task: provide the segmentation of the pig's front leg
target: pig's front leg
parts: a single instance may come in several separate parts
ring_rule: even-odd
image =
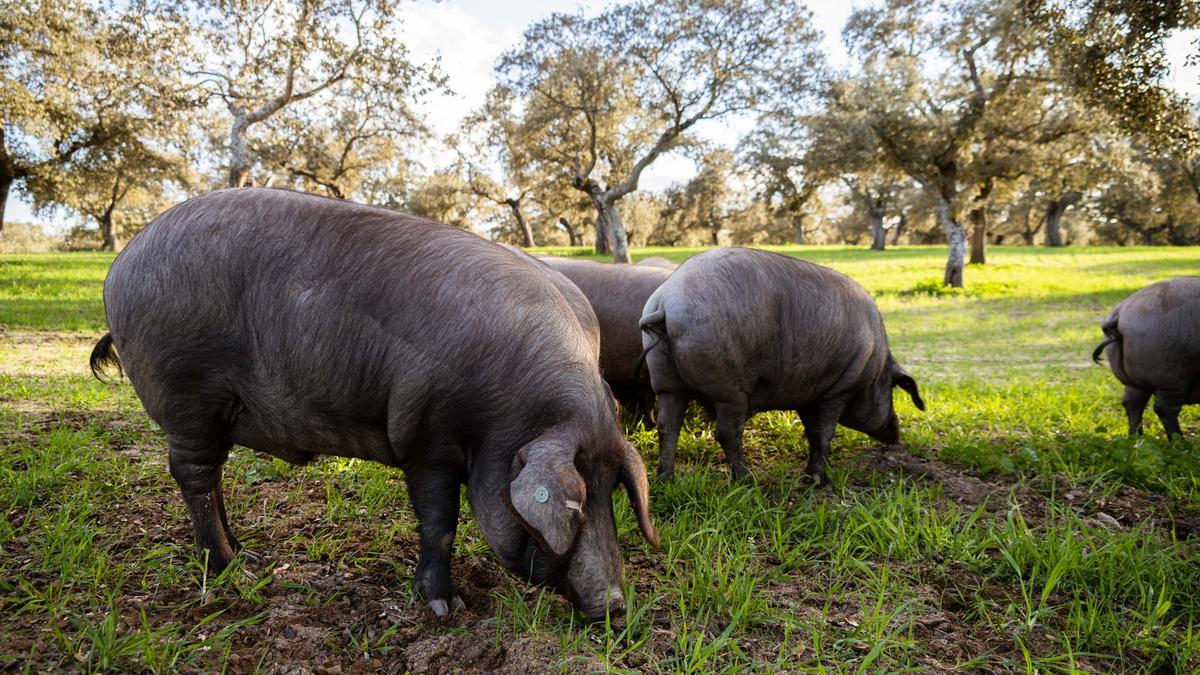
[[[464,607],[463,601],[455,594],[450,578],[450,562],[456,531],[460,505],[460,493],[463,475],[460,468],[444,464],[422,467],[406,472],[406,481],[410,498],[419,523],[420,537],[420,551],[418,564],[414,576],[414,584],[437,616],[444,617],[452,610]]]
[[[845,407],[845,402],[840,400],[827,400],[816,402],[798,411],[808,441],[810,454],[807,471],[819,487],[829,483],[825,467],[832,439],[839,419]]]

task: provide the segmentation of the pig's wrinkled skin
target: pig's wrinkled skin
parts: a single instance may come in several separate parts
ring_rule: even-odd
[[[1158,282],[1137,291],[1115,306],[1101,327],[1106,337],[1092,355],[1098,363],[1102,354],[1106,356],[1112,372],[1125,387],[1123,403],[1128,419],[1130,435],[1141,435],[1144,410],[1151,396],[1155,398],[1154,409],[1169,438],[1182,434],[1178,418],[1183,404],[1200,404],[1200,277],[1179,277]]]
[[[624,438],[591,347],[567,303],[542,272],[473,234],[408,215],[295,192],[248,188],[209,193],[167,210],[131,241],[112,265],[103,290],[110,332],[92,352],[93,371],[118,357],[149,415],[163,428],[169,445],[169,465],[191,515],[197,544],[213,572],[225,568],[238,550],[223,503],[220,473],[233,443],[300,464],[324,454],[369,459],[402,469],[420,528],[420,557],[414,583],[439,616],[461,603],[450,582],[450,561],[463,483],[484,539],[510,571],[558,589],[591,619],[622,606],[622,567],[610,497],[618,482],[626,486],[646,537],[658,542],[649,515],[645,470],[637,453]]]
[[[890,351],[882,319],[869,294],[849,278],[825,267],[760,250],[727,248],[707,251],[687,260],[647,301],[641,322],[646,362],[658,400],[659,474],[669,475],[673,469],[678,436],[689,400],[698,400],[716,418],[717,436],[736,478],[747,476],[741,439],[744,423],[755,413],[768,410],[795,410],[802,420],[810,448],[808,471],[820,485],[826,483],[825,462],[837,424],[867,433],[887,445],[899,441],[899,423],[893,407],[892,388],[898,386],[909,392],[918,408],[925,409],[914,380],[898,366]]]
[[[578,287],[566,277],[540,259],[529,254],[520,248],[510,244],[502,243],[498,245],[514,253],[547,275],[552,284],[559,290],[576,316],[592,348],[593,353],[599,358],[601,334],[598,319],[588,299]]]
[[[538,258],[571,280],[583,293],[591,304],[600,325],[600,370],[622,406],[647,416],[653,408],[654,395],[647,372],[639,372],[638,363],[642,348],[642,340],[638,322],[647,299],[672,273],[668,270],[653,266],[617,264],[567,258],[545,256]]]

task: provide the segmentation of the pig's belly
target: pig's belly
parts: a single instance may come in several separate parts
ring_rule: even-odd
[[[320,455],[328,455],[373,460],[395,467],[399,462],[393,452],[383,425],[366,425],[315,419],[265,422],[248,413],[242,413],[234,422],[230,435],[233,443],[277,457],[293,464],[306,464]]]

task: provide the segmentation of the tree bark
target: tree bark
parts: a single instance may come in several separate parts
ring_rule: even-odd
[[[891,246],[897,246],[902,232],[906,225],[907,218],[905,214],[901,213],[897,225],[893,228],[893,232]]]
[[[881,251],[885,250],[886,242],[886,231],[883,224],[885,212],[885,209],[880,199],[875,199],[869,204],[868,209],[872,239],[871,250]]]
[[[569,238],[569,245],[573,247],[582,245],[582,240],[579,238],[575,229],[565,217],[561,217],[557,220],[561,226],[566,232]]]
[[[985,264],[988,224],[988,210],[990,193],[993,187],[993,181],[989,178],[981,185],[980,190],[974,199],[973,207],[969,215],[972,226],[970,264]]]
[[[112,209],[110,208],[103,213],[98,219],[103,239],[102,250],[107,251],[117,251],[120,247],[120,242],[116,233],[115,222],[113,218]]]
[[[595,250],[597,254],[606,255],[610,252],[610,245],[604,224],[598,218],[595,227]]]
[[[955,220],[951,211],[951,205],[946,199],[941,198],[937,206],[938,217],[942,224],[948,245],[948,257],[943,281],[944,285],[959,288],[963,287],[964,280],[963,275],[965,252],[966,254],[965,233],[963,226]]]
[[[228,178],[228,186],[234,188],[243,187],[249,184],[250,161],[248,144],[246,135],[249,124],[248,120],[242,115],[236,115],[231,127],[230,136],[230,162]]]
[[[525,218],[522,211],[520,203],[520,199],[509,198],[505,202],[510,208],[516,220],[521,231],[525,248],[532,247],[536,245],[531,227]]]
[[[806,245],[806,235],[804,227],[804,215],[798,213],[792,215],[792,222],[794,234],[794,239],[795,244]]]
[[[8,197],[10,193],[11,186],[14,180],[5,170],[0,169],[0,232],[3,232],[5,220],[4,215]]]
[[[986,242],[987,224],[986,209],[977,208],[972,210],[970,217],[972,224],[970,257],[969,264],[986,264]]]
[[[626,231],[618,213],[614,202],[607,199],[602,198],[593,200],[597,209],[597,229],[604,231],[613,256],[613,263],[631,263]]]
[[[1070,207],[1081,198],[1082,194],[1075,192],[1060,196],[1058,200],[1053,200],[1049,203],[1045,217],[1046,237],[1046,245],[1052,247],[1062,247],[1064,244],[1061,233],[1061,218]]]

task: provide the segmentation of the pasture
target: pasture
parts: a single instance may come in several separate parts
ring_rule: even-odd
[[[656,553],[641,538],[624,496],[618,496],[618,524],[633,596],[621,626],[585,625],[562,598],[506,575],[484,545],[464,503],[453,570],[469,608],[439,622],[410,589],[418,541],[400,475],[380,465],[328,458],[300,470],[238,447],[224,474],[232,527],[262,561],[239,563],[213,579],[195,559],[186,510],[168,473],[164,441],[126,383],[100,384],[86,369],[87,354],[105,330],[100,293],[110,254],[0,255],[0,607],[0,670],[414,672],[463,670],[520,672],[785,670],[806,672],[1003,671],[1189,671],[1200,667],[1200,429],[1198,411],[1186,407],[1182,422],[1189,439],[1169,444],[1151,413],[1145,438],[1127,438],[1117,380],[1089,358],[1101,335],[1097,325],[1113,304],[1150,281],[1200,270],[1200,248],[991,248],[987,267],[968,266],[966,291],[942,289],[943,247],[905,247],[878,253],[842,247],[776,247],[778,251],[837,268],[863,284],[877,298],[898,360],[919,381],[929,409],[921,414],[897,394],[904,449],[884,451],[864,436],[840,428],[833,444],[829,489],[813,489],[803,472],[808,447],[794,414],[760,414],[747,427],[745,449],[756,482],[733,485],[710,423],[694,410],[684,430],[674,479],[651,479],[653,512],[664,543]],[[658,456],[654,432],[630,427],[627,432],[652,468]],[[633,252],[682,260],[699,249],[647,249]]]

